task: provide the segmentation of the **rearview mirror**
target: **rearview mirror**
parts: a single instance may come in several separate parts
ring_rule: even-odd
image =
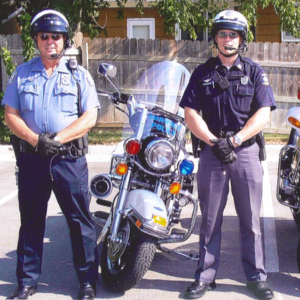
[[[99,66],[98,70],[98,74],[100,74],[106,77],[114,78],[116,76],[117,68],[114,66],[110,64],[106,63],[101,63]]]

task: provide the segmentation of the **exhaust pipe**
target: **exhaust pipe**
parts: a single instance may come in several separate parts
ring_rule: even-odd
[[[110,178],[110,175],[106,174],[95,175],[90,181],[89,186],[90,193],[96,198],[105,198],[109,196],[111,194],[113,186],[112,182]]]

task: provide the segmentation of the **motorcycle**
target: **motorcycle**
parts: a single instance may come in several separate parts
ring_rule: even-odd
[[[99,65],[98,73],[106,79],[115,91],[114,93],[98,92],[99,95],[107,97],[115,107],[125,114],[123,133],[124,141],[119,144],[111,159],[109,173],[96,175],[90,180],[89,189],[91,196],[96,198],[97,204],[109,207],[109,213],[102,210],[93,213],[95,223],[102,227],[98,240],[102,247],[100,262],[103,281],[108,287],[116,291],[123,292],[132,288],[142,278],[149,268],[155,255],[156,249],[169,253],[175,253],[191,259],[197,260],[197,258],[164,246],[166,244],[185,242],[190,236],[195,225],[198,204],[194,193],[197,189],[193,160],[188,158],[190,154],[186,151],[187,134],[188,130],[183,117],[183,109],[179,107],[179,103],[190,77],[189,71],[182,65],[175,62],[166,61],[155,64],[141,76],[134,89],[132,94],[123,94],[115,85],[112,80],[116,76],[117,70],[115,66],[105,63]],[[111,201],[106,199],[111,195],[112,191],[116,194]],[[182,216],[189,221],[182,226]]]
[[[288,110],[286,118],[287,123],[292,127],[290,133],[287,145],[282,148],[279,155],[278,174],[277,179],[277,198],[280,203],[290,208],[294,220],[297,228],[300,234],[300,107],[293,107]],[[299,238],[297,249],[297,265],[300,273],[300,240]],[[298,99],[300,99],[300,88],[298,94]]]

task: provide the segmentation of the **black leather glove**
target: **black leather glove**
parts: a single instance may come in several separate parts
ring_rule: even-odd
[[[225,165],[233,163],[236,159],[237,161],[237,156],[235,152],[233,150],[229,155],[222,160],[222,163]]]
[[[215,144],[210,148],[215,156],[221,161],[222,161],[227,158],[227,157],[234,149],[234,147],[232,143],[229,138],[219,138],[221,139],[211,140],[210,141]]]
[[[59,149],[59,148],[63,147],[63,144],[60,143],[53,140],[53,139],[55,135],[54,133],[48,133],[44,134],[40,134],[39,137],[38,143],[36,146],[36,150],[37,154],[38,154],[45,157],[50,157],[58,153]]]

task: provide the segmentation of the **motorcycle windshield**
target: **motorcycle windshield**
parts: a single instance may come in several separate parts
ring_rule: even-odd
[[[134,89],[133,94],[136,102],[145,106],[149,109],[147,116],[146,124],[143,135],[144,137],[156,131],[173,136],[175,135],[177,123],[176,116],[184,117],[184,110],[179,105],[182,97],[190,78],[190,73],[185,66],[173,61],[164,61],[154,65],[145,72],[138,81]],[[129,122],[134,132],[137,130],[137,126],[140,126],[141,109],[139,109],[132,117]],[[127,129],[127,135],[128,137],[128,126]],[[173,118],[171,114],[175,115]]]

